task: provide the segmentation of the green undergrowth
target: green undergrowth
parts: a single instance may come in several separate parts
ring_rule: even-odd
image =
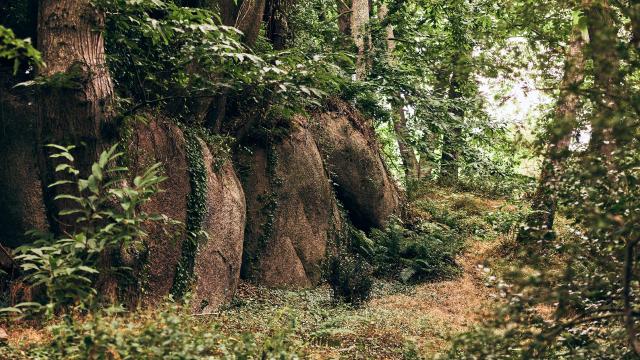
[[[581,235],[581,231],[559,212],[556,217],[554,228],[556,236],[553,242],[542,240],[530,243],[517,243],[515,234],[516,228],[512,228],[509,235],[499,237],[484,266],[487,277],[487,287],[494,289],[500,294],[502,301],[487,320],[452,339],[451,346],[446,353],[446,359],[524,359],[533,358],[556,359],[631,359],[628,349],[619,345],[627,343],[620,320],[616,318],[610,320],[605,317],[596,324],[578,321],[572,324],[572,319],[580,318],[578,313],[584,310],[576,291],[571,288],[571,281],[600,281],[595,275],[599,261],[606,262],[611,260],[598,257]],[[596,300],[600,302],[605,291],[591,293]],[[611,334],[602,331],[598,326],[609,326],[614,329]],[[508,221],[514,214],[502,215]],[[552,323],[568,324],[563,328]]]
[[[369,295],[355,306],[336,299],[335,291],[328,284],[312,289],[294,290],[272,289],[241,283],[234,299],[213,314],[193,315],[186,310],[188,306],[167,305],[156,311],[137,311],[117,314],[104,311],[94,316],[71,322],[57,321],[42,332],[46,335],[32,343],[12,343],[0,351],[0,357],[48,359],[79,358],[97,358],[85,354],[109,354],[109,358],[190,359],[213,358],[240,359],[353,359],[427,359],[447,348],[450,340],[473,324],[472,320],[451,320],[459,312],[461,317],[480,310],[478,303],[457,300],[462,292],[472,297],[485,290],[464,289],[470,285],[462,282],[460,256],[469,247],[479,243],[499,242],[511,232],[514,214],[521,211],[502,201],[484,199],[470,194],[453,193],[445,189],[432,189],[430,194],[419,199],[411,206],[415,220],[403,222],[392,221],[386,229],[374,231],[368,235],[351,228],[350,246],[355,247],[358,241],[369,242],[375,250],[368,254],[361,249],[361,259],[366,260],[372,275]],[[412,278],[407,278],[408,269],[415,271]]]
[[[103,310],[93,316],[77,319],[66,316],[46,328],[47,336],[46,340],[28,345],[0,347],[0,357],[14,360],[31,359],[179,359],[295,359],[300,358],[301,344],[291,335],[295,324],[294,319],[284,313],[274,316],[267,322],[264,333],[254,335],[248,332],[231,336],[225,334],[213,319],[192,317],[186,307],[180,307],[174,304],[167,304],[153,311],[139,311],[135,313],[123,313],[122,309],[112,308]]]

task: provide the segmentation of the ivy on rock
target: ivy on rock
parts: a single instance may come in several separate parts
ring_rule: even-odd
[[[194,273],[195,261],[200,243],[206,240],[208,235],[202,230],[202,225],[206,211],[207,183],[207,174],[202,149],[202,145],[200,140],[193,129],[186,129],[184,133],[186,148],[186,153],[191,190],[187,200],[187,205],[186,236],[182,244],[182,254],[176,269],[173,285],[170,293],[176,298],[182,298],[189,291],[194,278]]]

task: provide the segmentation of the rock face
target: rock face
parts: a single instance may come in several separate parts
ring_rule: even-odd
[[[142,298],[143,302],[152,304],[160,301],[171,292],[176,275],[177,266],[183,256],[192,256],[193,271],[192,286],[194,311],[208,312],[231,299],[237,286],[241,266],[246,212],[244,193],[230,161],[218,164],[207,145],[196,137],[202,151],[206,189],[203,193],[204,213],[199,227],[208,234],[208,239],[201,242],[194,254],[183,254],[183,243],[186,238],[184,226],[168,229],[164,223],[154,223],[147,225],[147,256],[139,262],[146,262],[145,266],[138,271],[144,287],[147,291]],[[151,201],[144,205],[144,211],[151,214],[163,214],[184,224],[188,221],[189,199],[192,190],[187,152],[188,146],[185,136],[179,128],[168,121],[155,120],[145,124],[136,125],[128,148],[131,154],[130,169],[132,174],[137,174],[156,162],[162,162],[166,179],[161,185],[162,190]]]
[[[0,79],[0,163],[2,167],[0,174],[0,244],[10,247],[15,247],[23,244],[25,231],[34,230],[48,231],[48,221],[43,200],[42,186],[39,176],[35,143],[35,132],[36,110],[34,105],[29,105],[28,100],[3,88],[3,81]]]
[[[134,127],[131,142],[128,146],[130,157],[129,167],[132,174],[139,174],[148,167],[158,162],[163,164],[164,174],[168,179],[161,184],[162,191],[142,207],[145,212],[152,214],[163,214],[174,220],[185,223],[187,215],[187,197],[190,192],[190,187],[185,140],[181,130],[176,126],[167,121],[159,120],[154,120],[147,124],[138,124]],[[146,292],[143,296],[143,300],[153,302],[161,301],[163,296],[168,295],[173,284],[176,267],[181,256],[182,242],[184,238],[184,233],[176,233],[170,229],[163,229],[164,225],[159,223],[152,223],[147,225],[147,248],[146,265],[141,271],[141,275]]]
[[[204,159],[207,175],[207,187],[206,210],[202,226],[203,230],[207,232],[208,238],[205,243],[201,244],[196,256],[194,273],[196,277],[195,282],[194,297],[192,301],[195,311],[209,312],[231,299],[235,292],[238,283],[242,258],[246,212],[245,195],[235,172],[231,161],[226,161],[222,164],[216,164],[214,156],[206,145],[202,142]]]
[[[281,287],[305,287],[319,282],[321,274],[321,263],[325,257],[326,251],[336,229],[340,228],[340,218],[333,192],[319,152],[305,118],[298,116],[293,121],[292,133],[272,146],[254,145],[250,154],[240,153],[237,160],[241,164],[252,164],[251,169],[242,176],[248,209],[242,272],[244,277],[268,286]]]
[[[314,114],[311,128],[328,170],[336,185],[336,194],[348,212],[351,219],[355,226],[364,230],[368,230],[375,227],[382,227],[391,215],[399,215],[401,204],[398,188],[389,174],[381,157],[379,147],[372,128],[358,111],[350,105],[340,100],[334,99],[328,102],[326,111]]]

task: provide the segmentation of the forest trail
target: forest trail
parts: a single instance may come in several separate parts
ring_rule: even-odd
[[[324,286],[313,289],[292,291],[272,289],[243,283],[233,303],[212,319],[228,334],[247,332],[256,333],[272,333],[280,330],[291,319],[293,337],[298,340],[307,359],[388,359],[421,358],[429,359],[447,351],[454,337],[472,328],[486,318],[498,298],[495,288],[485,285],[490,274],[484,264],[493,262],[498,255],[496,250],[505,239],[514,234],[500,234],[487,229],[485,235],[467,235],[465,249],[455,260],[462,270],[460,275],[453,278],[411,285],[396,281],[376,280],[371,301],[359,308],[332,304],[330,287]],[[484,230],[492,227],[487,220],[493,213],[510,213],[510,206],[503,200],[488,199],[468,193],[454,192],[443,189],[432,189],[427,196],[420,196],[415,206],[430,210],[416,212],[421,220],[429,222],[447,221],[454,218],[463,233],[470,233],[469,228],[481,226]],[[419,202],[432,199],[428,205]]]
[[[455,279],[423,284],[417,286],[412,294],[397,294],[385,296],[371,301],[369,307],[374,311],[382,311],[392,313],[399,328],[406,328],[415,327],[416,323],[429,323],[432,331],[421,334],[412,339],[423,353],[436,353],[446,349],[451,337],[463,332],[469,329],[480,322],[496,298],[494,290],[485,284],[487,275],[484,270],[484,263],[493,248],[494,242],[473,239],[464,253],[458,257],[457,261],[463,270],[462,275]]]

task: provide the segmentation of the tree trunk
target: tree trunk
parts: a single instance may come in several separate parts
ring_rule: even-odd
[[[250,47],[254,45],[258,37],[264,14],[266,2],[266,0],[244,0],[239,7],[235,25],[235,27],[244,33],[244,42]]]
[[[266,34],[276,50],[282,50],[286,48],[287,44],[291,37],[290,31],[287,18],[287,11],[294,5],[295,1],[293,0],[268,0],[265,9],[264,19],[266,26]]]
[[[114,92],[113,85],[105,60],[103,32],[104,24],[104,14],[94,7],[90,0],[41,0],[38,15],[38,47],[47,66],[41,69],[40,74],[48,83],[40,87],[37,124],[38,160],[47,212],[52,231],[59,233],[72,230],[76,227],[75,219],[68,217],[58,218],[59,211],[75,207],[74,202],[54,200],[55,196],[62,193],[73,194],[78,190],[73,186],[49,188],[47,185],[60,180],[69,180],[67,174],[57,173],[55,169],[59,162],[49,157],[49,149],[45,148],[45,144],[73,145],[78,146],[74,152],[77,167],[83,177],[90,175],[92,165],[104,148],[115,140],[117,132],[113,120],[115,113],[113,107]],[[99,258],[101,272],[97,280],[98,293],[105,299],[116,301],[117,280],[106,270],[110,268],[112,254],[110,249]]]
[[[366,27],[369,21],[369,15],[370,9],[368,0],[352,0],[351,14],[350,21],[351,34],[357,49],[356,64],[356,79],[361,80],[365,78],[367,71],[366,52],[367,48],[371,41]]]
[[[617,44],[617,29],[614,25],[612,11],[607,1],[595,1],[587,0],[582,3],[586,8],[586,12],[588,20],[588,27],[590,38],[590,52],[594,65],[594,81],[596,93],[595,99],[596,112],[591,122],[592,130],[590,145],[591,150],[602,155],[608,167],[611,166],[611,158],[616,146],[613,132],[613,128],[619,116],[619,109],[618,102],[621,96],[618,85],[621,81],[620,66],[615,44]]]
[[[577,90],[584,80],[584,70],[585,66],[583,50],[585,45],[581,32],[576,29],[572,35],[565,61],[565,71],[560,86],[560,95],[555,110],[555,121],[554,126],[551,130],[550,137],[538,185],[532,203],[532,213],[527,217],[525,227],[520,229],[518,236],[518,241],[528,241],[547,238],[553,236],[552,232],[557,204],[558,182],[563,169],[563,161],[570,146],[572,133],[577,127],[576,118],[580,100]]]
[[[58,192],[71,192],[72,188],[47,188],[48,184],[61,179],[61,175],[54,172],[57,162],[49,157],[49,152],[43,146],[50,143],[78,146],[76,160],[78,167],[86,177],[104,144],[114,139],[108,137],[115,135],[112,120],[114,113],[112,107],[114,93],[113,86],[105,61],[103,33],[104,15],[95,8],[89,0],[41,0],[38,18],[38,47],[47,66],[41,69],[40,75],[50,82],[41,87],[38,115],[37,132],[39,151],[39,166],[44,188],[46,204],[54,232],[68,228],[69,224],[64,225],[55,218],[58,212],[70,204],[52,200]]]
[[[402,103],[393,102],[392,106],[394,115],[394,129],[403,164],[405,174],[405,178],[408,184],[412,180],[417,179],[419,170],[418,162],[414,151],[408,141],[409,133],[406,116]],[[396,46],[394,38],[394,30],[392,25],[387,25],[384,33],[386,38],[385,40],[387,47],[387,57],[390,65],[394,65],[395,62],[393,53]],[[388,15],[388,9],[386,4],[382,4],[378,11],[378,18],[381,22]],[[401,94],[398,94],[398,101],[401,102]]]
[[[397,115],[394,124],[394,128],[404,168],[405,178],[407,182],[417,179],[418,173],[418,162],[414,151],[408,142],[409,134],[405,112],[403,108],[397,105],[395,111]]]
[[[220,12],[221,20],[223,25],[233,26],[240,30],[244,35],[243,41],[248,47],[252,47],[256,42],[265,12],[266,0],[247,0],[243,1],[233,0],[203,0],[209,8],[217,6]],[[209,102],[208,109],[204,118],[204,125],[208,128],[216,132],[221,131],[227,113],[228,97],[226,90],[223,90],[221,94]]]
[[[339,32],[348,37],[351,37],[351,0],[337,0],[338,22]]]
[[[630,7],[629,12],[631,23],[631,29],[632,35],[631,42],[634,47],[640,52],[640,0],[630,0]]]
[[[439,140],[439,136],[436,132],[425,131],[420,147],[418,151],[420,158],[418,166],[418,178],[421,179],[429,178],[437,167],[435,162],[431,160],[433,154],[437,148]],[[439,69],[435,71],[437,81],[432,92],[432,96],[436,98],[443,98],[447,96],[447,92],[451,76],[450,72],[444,69]],[[434,123],[437,121],[435,118]]]
[[[456,122],[452,128],[443,134],[440,182],[449,185],[457,184],[458,180],[460,148],[460,144],[462,132],[461,127],[457,122],[462,122],[464,115],[464,111],[458,107],[454,107],[450,111],[455,117]],[[450,100],[460,100],[462,96],[461,88],[463,81],[466,81],[468,76],[460,73],[460,69],[455,69],[451,81],[448,96]]]

